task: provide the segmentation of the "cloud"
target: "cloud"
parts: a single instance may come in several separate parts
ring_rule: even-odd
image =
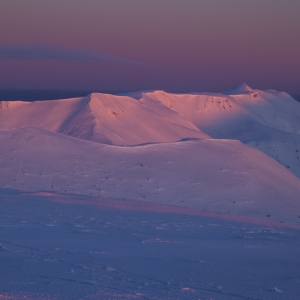
[[[70,61],[87,62],[91,61],[130,65],[137,66],[150,67],[154,67],[151,65],[143,62],[132,60],[125,59],[118,57],[108,55],[100,52],[84,50],[77,49],[73,48],[52,46],[43,44],[36,44],[32,45],[0,45],[0,59],[11,60],[51,60]]]

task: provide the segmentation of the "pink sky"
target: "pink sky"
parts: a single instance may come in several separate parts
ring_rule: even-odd
[[[300,2],[296,0],[253,0],[249,1],[231,0],[154,0],[150,1],[130,0],[117,0],[85,1],[81,0],[49,1],[29,0],[25,1],[11,0],[1,0],[0,8],[0,88],[36,88],[110,90],[120,91],[142,89],[163,89],[169,91],[224,91],[244,82],[255,88],[265,89],[270,88],[300,94],[300,20],[298,14],[300,10]]]

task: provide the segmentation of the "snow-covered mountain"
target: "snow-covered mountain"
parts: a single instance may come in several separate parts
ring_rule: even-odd
[[[236,139],[258,149],[276,160],[286,167],[297,176],[300,177],[300,104],[287,94],[282,92],[278,92],[271,90],[263,91],[251,89],[248,85],[243,84],[233,90],[223,94],[171,94],[159,91],[138,94],[134,92],[133,96],[145,104],[157,101],[162,103],[172,110],[177,112],[191,122],[199,129],[213,138],[220,139]]]
[[[162,91],[138,92],[122,95],[92,94],[86,97],[51,101],[21,102],[1,102],[0,117],[0,141],[2,145],[0,155],[0,188],[9,188],[27,191],[43,191],[148,201],[174,205],[194,207],[213,211],[259,217],[291,224],[300,224],[300,180],[293,173],[300,177],[300,138],[300,104],[285,93],[253,90],[245,84],[224,94],[169,94]]]
[[[2,102],[0,113],[0,129],[32,127],[40,128],[45,130],[64,134],[84,139],[107,144],[122,145],[129,145],[153,142],[170,142],[179,140],[185,138],[207,138],[208,136],[200,131],[197,127],[174,111],[165,108],[157,102],[148,106],[130,97],[94,93],[83,98],[79,98],[51,101],[21,102]]]

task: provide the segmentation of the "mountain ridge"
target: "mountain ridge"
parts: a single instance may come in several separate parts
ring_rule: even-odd
[[[129,199],[154,202],[170,205],[194,207],[224,213],[263,218],[285,223],[299,225],[300,219],[300,133],[300,105],[287,94],[270,90],[266,91],[253,90],[249,91],[249,87],[241,86],[248,91],[227,95],[219,93],[181,94],[172,94],[161,91],[151,91],[120,95],[93,93],[83,97],[50,101],[22,102],[1,102],[0,117],[0,174],[0,187],[33,192],[44,191],[69,195],[76,194],[119,199]]]

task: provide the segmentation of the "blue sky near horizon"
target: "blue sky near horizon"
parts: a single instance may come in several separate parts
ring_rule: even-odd
[[[243,82],[255,88],[283,90],[293,94],[300,94],[300,18],[300,0],[202,0],[153,0],[149,1],[133,0],[54,0],[50,1],[28,0],[24,1],[12,0],[0,0],[0,89],[16,88],[41,89],[102,90],[121,91],[147,89],[162,89],[176,92],[199,91],[225,91]]]

